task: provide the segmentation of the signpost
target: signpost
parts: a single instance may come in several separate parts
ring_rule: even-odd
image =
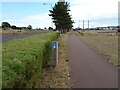
[[[52,44],[52,55],[51,66],[53,67],[57,66],[58,58],[58,42],[57,41],[53,41]]]

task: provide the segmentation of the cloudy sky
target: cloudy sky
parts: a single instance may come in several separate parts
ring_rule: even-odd
[[[54,4],[59,0],[2,0],[2,2],[0,2],[0,6],[2,3],[2,13],[0,13],[0,17],[2,17],[2,21],[4,21],[8,22],[12,25],[21,26],[25,26],[32,25],[34,29],[35,28],[42,28],[51,26],[51,17],[49,16],[48,15],[51,8],[51,3],[53,8]],[[87,23],[89,19],[90,23],[90,27],[108,26],[118,25],[118,4],[119,0],[65,0],[70,3],[70,8],[71,12],[69,13],[72,15],[72,19],[75,21],[74,25],[75,29],[77,27],[81,27],[81,28],[83,27],[82,23],[84,19],[85,23],[85,28],[87,28]],[[46,5],[42,4],[45,3],[46,3]]]

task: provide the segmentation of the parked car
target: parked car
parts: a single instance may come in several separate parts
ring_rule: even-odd
[[[120,26],[117,31],[120,32]]]

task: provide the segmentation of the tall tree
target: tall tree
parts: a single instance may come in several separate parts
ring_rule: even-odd
[[[30,30],[32,29],[32,26],[30,25],[29,24],[27,28]]]
[[[53,30],[53,28],[51,27],[49,27],[48,30]]]
[[[16,29],[17,27],[14,25],[11,26],[12,29]]]
[[[52,9],[54,10],[49,10],[51,14],[48,15],[51,16],[52,16],[53,21],[56,27],[56,29],[60,30],[62,34],[63,33],[67,31],[69,31],[69,28],[70,30],[73,26],[73,24],[72,26],[73,22],[70,14],[69,13],[70,11],[69,6],[70,8],[69,3],[65,2],[57,2],[53,8]]]
[[[10,28],[11,28],[11,25],[7,22],[2,22],[2,27],[3,29]]]

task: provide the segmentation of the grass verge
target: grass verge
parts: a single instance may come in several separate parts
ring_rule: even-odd
[[[98,53],[104,57],[112,64],[115,66],[117,66],[119,69],[118,62],[118,35],[117,35],[114,33],[107,34],[105,33],[99,33],[101,34],[97,33],[102,31],[87,31],[81,32],[83,31],[78,31],[77,34],[81,40],[82,40],[87,44]],[[112,32],[108,30],[107,32]],[[80,34],[83,33],[83,35]]]
[[[0,44],[0,89],[2,89],[2,44]]]
[[[0,29],[0,34],[1,32],[0,37],[2,34],[3,38],[4,36],[17,35],[27,34],[36,33],[42,33],[49,32],[51,31],[43,30],[20,30],[6,29],[7,30]]]
[[[70,87],[70,82],[69,78],[70,78],[68,65],[69,59],[68,61],[67,50],[67,45],[68,35],[71,33],[68,33],[70,32],[66,33],[62,35],[61,34],[58,40],[58,44],[59,42],[58,47],[59,47],[58,52],[59,53],[58,58],[58,62],[57,67],[53,69],[54,68],[47,68],[42,71],[42,74],[40,78],[40,88],[70,88],[71,86]]]
[[[3,67],[2,71],[3,83],[2,82],[3,88],[32,88],[36,87],[37,88],[39,84],[38,83],[42,67],[48,66],[47,65],[48,61],[49,62],[51,54],[51,42],[59,37],[59,33],[55,32],[51,32],[53,33],[42,34],[29,37],[21,39],[18,39],[3,43],[2,52],[2,65],[3,63],[2,69]]]

